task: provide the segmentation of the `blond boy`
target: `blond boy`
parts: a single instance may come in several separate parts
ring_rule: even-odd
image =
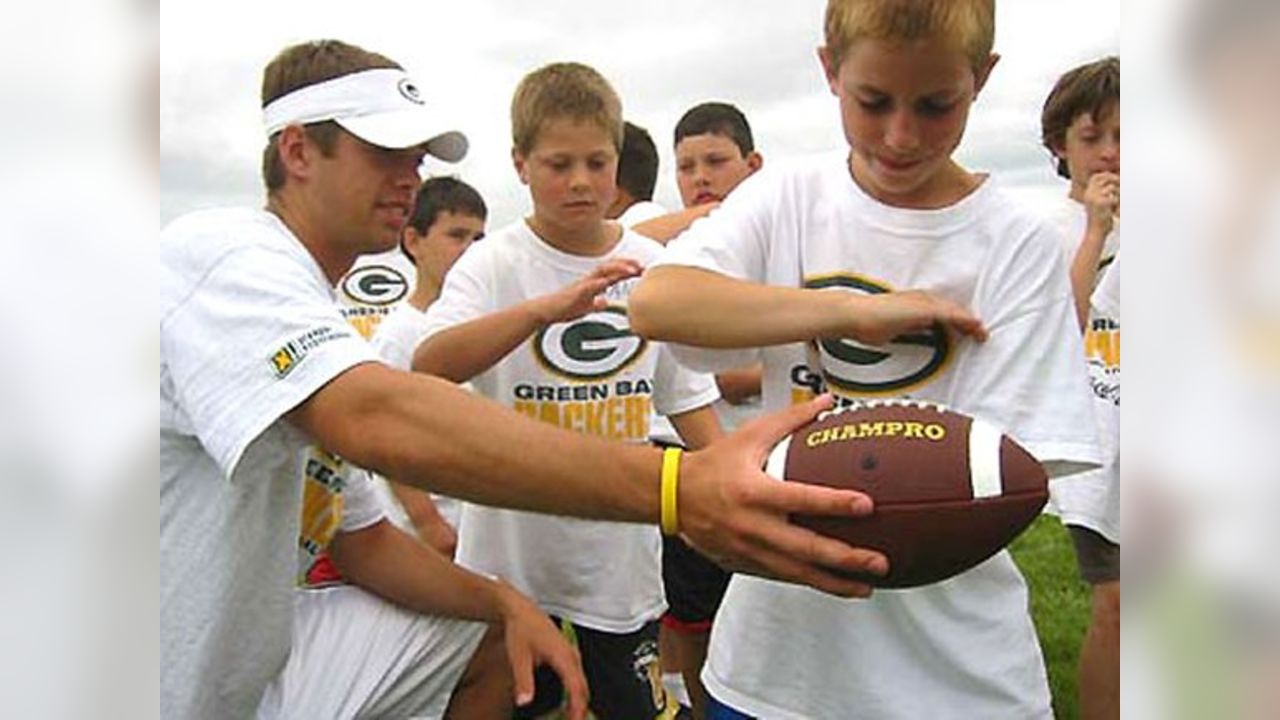
[[[651,409],[670,418],[686,443],[696,449],[721,433],[710,405],[719,397],[712,377],[680,368],[663,346],[633,336],[627,318],[627,300],[641,267],[656,258],[662,246],[604,219],[616,193],[615,177],[623,129],[620,101],[605,79],[586,65],[559,62],[540,69],[523,78],[512,101],[513,157],[518,176],[530,188],[534,212],[526,219],[499,230],[462,257],[449,274],[440,298],[428,311],[427,336],[417,350],[414,368],[458,381],[471,380],[477,392],[538,420],[584,433],[637,444],[647,442]],[[657,670],[657,621],[664,607],[657,530],[642,525],[580,520],[467,504],[463,513],[457,559],[464,566],[503,577],[531,594],[547,612],[573,623],[582,653],[594,712],[602,718],[655,717],[667,704]],[[534,714],[557,704],[559,689],[552,682],[528,711]]]
[[[1002,193],[991,178],[966,171],[952,159],[973,103],[995,65],[993,0],[830,0],[819,58],[839,110],[849,147],[781,168],[776,164],[747,180],[705,221],[695,224],[648,274],[632,298],[633,323],[643,336],[720,350],[672,347],[690,366],[710,370],[742,364],[742,356],[763,347],[765,407],[781,408],[829,388],[849,403],[865,397],[906,397],[942,402],[1005,427],[1056,474],[1096,462],[1099,455],[1067,273],[1055,237]],[[1017,718],[1051,718],[1050,696],[1023,580],[1006,551],[949,581],[916,589],[878,592],[865,602],[846,602],[736,574],[717,616],[702,678],[718,712],[771,718]],[[876,314],[891,288],[923,287],[974,309],[990,332],[978,345],[924,324],[912,332],[851,340],[851,315]]]

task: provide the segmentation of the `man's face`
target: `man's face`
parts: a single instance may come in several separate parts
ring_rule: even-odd
[[[405,245],[415,260],[415,264],[421,273],[440,286],[446,273],[469,246],[484,235],[485,221],[477,216],[445,210],[438,213],[425,234],[420,234],[411,225],[405,228]]]
[[[734,140],[719,134],[707,134],[685,136],[676,146],[677,182],[682,201],[685,207],[721,201],[743,180],[760,167],[760,156],[754,151],[744,156]]]
[[[606,131],[594,123],[563,118],[548,121],[540,128],[533,146],[527,156],[515,154],[516,168],[521,180],[529,186],[537,220],[548,227],[571,234],[593,231],[600,226],[616,196],[616,173],[618,154],[613,140]]]
[[[403,226],[413,206],[414,194],[420,181],[418,171],[425,153],[422,147],[399,150],[388,150],[365,142],[346,132],[340,132],[330,157],[320,156],[314,176],[314,205],[316,213],[322,218],[324,235],[355,255],[382,252],[396,247]]]

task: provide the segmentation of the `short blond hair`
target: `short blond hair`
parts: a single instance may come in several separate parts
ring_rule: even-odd
[[[894,40],[909,41],[930,38],[939,38],[955,43],[965,54],[975,72],[985,65],[992,51],[995,29],[994,0],[828,0],[823,28],[825,44],[833,69],[838,68],[855,42],[862,39]]]
[[[564,118],[594,123],[612,139],[616,150],[621,150],[624,133],[621,102],[617,94],[605,78],[592,68],[580,63],[563,62],[549,64],[526,75],[517,86],[511,105],[511,117],[513,146],[521,155],[527,155],[534,146],[538,134],[548,121]]]

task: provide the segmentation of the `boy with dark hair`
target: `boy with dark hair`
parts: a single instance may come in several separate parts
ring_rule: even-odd
[[[688,109],[674,129],[674,147],[677,163],[677,184],[687,213],[713,209],[742,182],[762,167],[763,159],[755,147],[752,131],[745,115],[735,106],[722,102],[705,102]],[[669,607],[663,618],[663,629],[674,667],[680,671],[696,719],[706,716],[706,695],[698,676],[704,663],[713,620],[729,582],[730,574],[689,547],[680,537],[664,538],[663,577]],[[759,413],[762,373],[760,363],[715,374],[722,397],[715,408],[726,429],[733,430]]]
[[[375,331],[371,341],[380,356],[392,367],[409,371],[414,350],[425,329],[425,312],[439,295],[446,273],[471,244],[483,237],[487,212],[484,200],[472,186],[455,177],[441,176],[427,179],[418,189],[413,209],[401,234],[400,250],[415,266],[416,280],[410,297],[393,308]],[[456,531],[462,508],[456,499],[426,492],[402,483],[390,481],[390,489],[404,512],[411,528],[424,541],[450,558],[456,549]]]
[[[693,107],[682,116],[675,127],[674,138],[677,167],[677,181],[683,203],[687,207],[721,202],[736,185],[763,166],[763,158],[755,149],[751,128],[744,114],[735,106],[722,102],[706,102]]]
[[[942,403],[995,424],[1012,434],[1057,476],[1096,463],[1099,455],[1070,290],[1057,240],[1050,231],[999,190],[992,178],[968,171],[953,160],[973,104],[995,64],[993,0],[829,0],[819,58],[832,94],[838,99],[847,148],[761,173],[742,183],[717,211],[690,228],[647,273],[632,298],[633,325],[642,336],[700,347],[671,346],[688,366],[706,370],[743,365],[744,356],[763,354],[765,406],[776,410],[830,387],[848,404],[867,397],[903,397]],[[736,573],[715,619],[703,681],[721,717],[807,718],[812,720],[951,718],[1023,719],[1053,716],[1047,681],[1023,579],[1006,551],[942,584],[875,594],[864,602],[846,602]],[[849,313],[872,312],[888,291],[919,286],[976,309],[990,329],[985,343],[970,343],[924,323],[908,333],[848,340]]]
[[[1068,261],[1077,314],[1082,330],[1105,465],[1099,469],[1053,483],[1052,505],[1072,536],[1081,577],[1093,587],[1091,620],[1080,652],[1079,694],[1082,717],[1088,720],[1119,717],[1120,681],[1119,413],[1120,405],[1119,214],[1120,202],[1120,60],[1113,55],[1078,67],[1061,76],[1047,97],[1042,112],[1042,140],[1056,160],[1058,174],[1070,181],[1067,199],[1052,219],[1061,232]]]

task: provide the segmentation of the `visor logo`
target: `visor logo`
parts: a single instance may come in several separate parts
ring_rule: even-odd
[[[411,102],[419,105],[423,105],[424,101],[415,83],[411,80],[407,78],[402,78],[398,84],[398,90],[403,97]]]

